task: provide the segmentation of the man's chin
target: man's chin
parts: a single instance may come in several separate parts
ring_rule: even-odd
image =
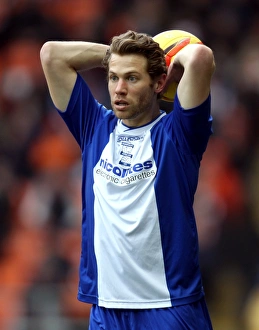
[[[122,120],[125,119],[130,119],[130,117],[128,113],[122,111],[114,110],[113,110],[115,115],[117,118]]]

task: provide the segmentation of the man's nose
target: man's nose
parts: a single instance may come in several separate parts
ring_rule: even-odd
[[[126,83],[124,79],[119,79],[116,86],[115,91],[116,94],[121,94],[121,93],[125,94],[127,89],[126,87]]]

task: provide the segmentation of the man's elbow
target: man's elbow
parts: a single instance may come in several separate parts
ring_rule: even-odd
[[[216,67],[214,56],[212,49],[204,45],[200,45],[200,47],[197,47],[197,50],[194,59],[195,64],[194,65],[202,71],[204,71],[208,73],[209,74],[213,75],[214,71],[215,71]]]
[[[40,52],[40,57],[42,65],[46,66],[50,66],[53,61],[53,60],[55,57],[55,42],[49,41],[48,41],[42,45]]]

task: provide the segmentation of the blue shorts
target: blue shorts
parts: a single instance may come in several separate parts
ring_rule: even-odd
[[[157,309],[109,309],[93,305],[90,316],[90,323],[89,330],[169,330],[212,330],[212,326],[204,298],[200,301],[190,304],[173,307]]]

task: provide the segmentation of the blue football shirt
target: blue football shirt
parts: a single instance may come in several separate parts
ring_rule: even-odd
[[[78,293],[79,300],[108,308],[162,308],[194,302],[203,296],[203,291],[198,256],[198,239],[193,206],[194,196],[197,186],[200,162],[211,132],[210,97],[198,107],[187,110],[182,109],[176,96],[173,110],[169,115],[161,111],[160,117],[141,127],[131,128],[115,117],[112,110],[108,110],[95,100],[84,80],[78,75],[67,110],[60,113],[82,150],[82,247],[80,265],[80,277]]]

